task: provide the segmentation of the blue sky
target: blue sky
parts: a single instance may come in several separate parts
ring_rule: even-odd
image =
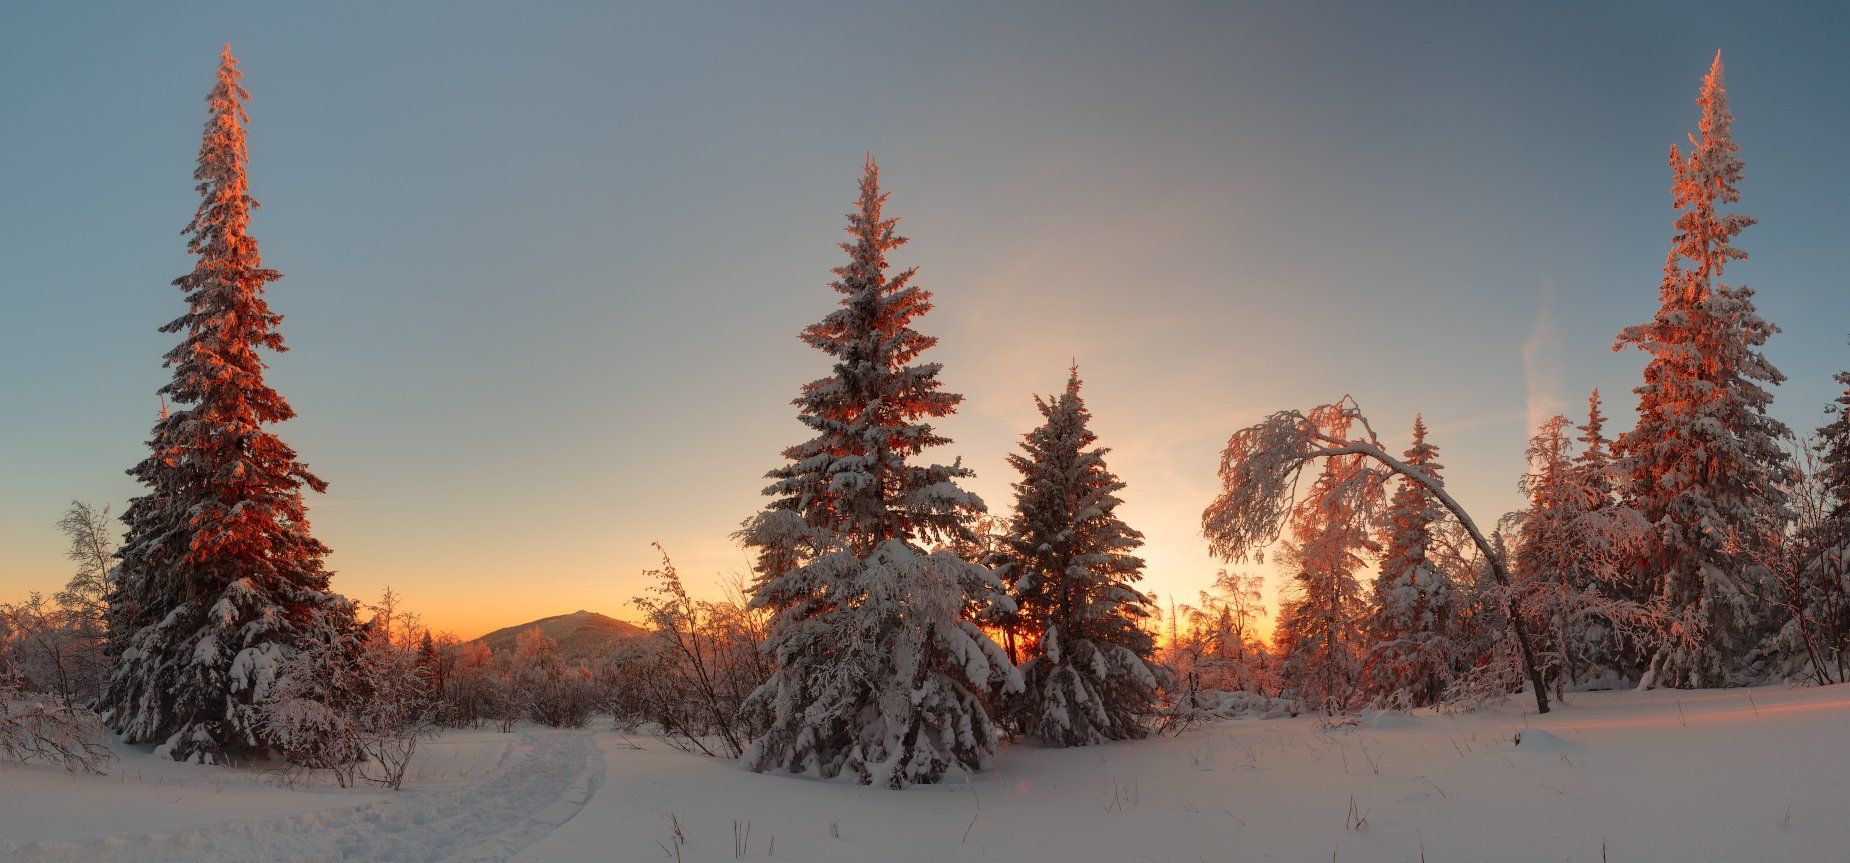
[[[1742,211],[1760,217],[1731,276],[1757,287],[1763,314],[1784,328],[1767,350],[1786,375],[1774,412],[1801,429],[1815,426],[1850,355],[1850,175],[1841,154],[1850,133],[1850,7],[1611,4],[671,4],[398,4],[13,6],[0,13],[0,101],[13,119],[0,139],[0,294],[8,311],[0,365],[0,600],[59,585],[67,572],[52,523],[71,497],[121,506],[136,490],[123,471],[141,457],[180,294],[167,283],[190,267],[178,233],[195,205],[189,175],[218,46],[231,42],[248,76],[256,237],[283,280],[270,291],[293,351],[272,361],[272,379],[301,414],[280,431],[333,487],[310,504],[342,590],[366,598],[390,583],[435,624],[464,633],[582,607],[624,616],[660,539],[694,581],[745,565],[726,535],[760,503],[761,476],[802,433],[787,401],[827,367],[794,336],[834,301],[825,285],[863,152],[874,151],[910,245],[897,254],[938,297],[921,326],[967,408],[944,425],[993,510],[1010,503],[1005,455],[1035,419],[1030,393],[1054,390],[1077,357],[1099,431],[1128,487],[1125,517],[1149,536],[1150,586],[1187,597],[1214,574],[1197,527],[1225,436],[1269,412],[1354,394],[1396,446],[1423,410],[1459,497],[1485,520],[1515,506],[1529,408],[1556,399],[1577,415],[1587,389],[1601,386],[1617,426],[1628,425],[1642,356],[1609,350],[1616,331],[1649,316],[1671,227],[1665,152],[1695,126],[1700,77],[1720,47],[1747,171]]]

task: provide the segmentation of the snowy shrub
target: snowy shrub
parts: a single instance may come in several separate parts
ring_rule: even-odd
[[[99,701],[110,668],[103,637],[106,608],[100,603],[112,551],[106,529],[107,513],[75,502],[59,525],[71,542],[70,558],[79,564],[78,572],[53,604],[34,591],[25,602],[0,606],[0,758],[16,762],[41,762],[61,765],[71,772],[101,773],[104,763],[115,757],[106,747],[107,731],[90,707]]]
[[[1169,662],[1178,680],[1175,691],[1179,700],[1191,693],[1208,691],[1276,693],[1279,685],[1275,661],[1268,646],[1253,633],[1256,621],[1267,613],[1261,601],[1262,576],[1219,571],[1213,590],[1199,592],[1197,604],[1180,606],[1170,635]]]
[[[479,640],[467,643],[449,644],[438,649],[448,656],[446,675],[441,686],[438,718],[441,724],[455,728],[479,728],[497,716],[496,706],[503,689],[499,680],[501,673],[491,649]]]
[[[417,631],[415,618],[398,612],[394,595],[388,590],[367,624],[355,624],[350,606],[321,616],[311,630],[313,637],[283,662],[263,708],[263,727],[275,746],[294,767],[306,770],[329,770],[343,788],[360,779],[397,790],[421,738],[434,731],[437,708],[413,633]]]
[[[103,742],[108,738],[99,718],[89,710],[74,706],[49,693],[28,690],[20,677],[10,666],[5,655],[0,653],[0,759],[21,763],[40,762],[60,765],[73,774],[78,772],[101,773],[104,764],[114,757]]]
[[[667,553],[662,551],[662,569],[645,572],[657,582],[647,595],[634,599],[651,634],[616,660],[615,709],[620,722],[649,724],[664,741],[679,749],[735,759],[766,726],[769,717],[762,708],[746,709],[746,698],[771,675],[771,660],[757,648],[766,636],[767,613],[749,607],[742,595],[743,584],[733,584],[732,596],[722,601],[695,601],[689,597]]]
[[[1299,716],[1305,712],[1305,705],[1295,698],[1240,691],[1203,690],[1192,693],[1187,700],[1174,702],[1167,706],[1160,718],[1159,731],[1179,733],[1197,724],[1217,720],[1242,719],[1274,719]]]
[[[581,728],[586,725],[598,701],[592,672],[583,665],[568,665],[554,640],[535,627],[518,634],[509,667],[508,694],[515,704],[503,706],[503,717],[520,711],[533,721],[553,727]]]
[[[1279,697],[1279,667],[1269,647],[1252,633],[1255,621],[1266,614],[1261,598],[1262,576],[1239,574],[1223,570],[1218,573],[1213,590],[1200,592],[1196,605],[1182,605],[1173,613],[1166,659],[1170,678],[1166,703],[1159,717],[1158,730],[1179,732],[1194,724],[1211,719],[1298,714],[1302,705]]]
[[[1819,439],[1794,442],[1793,453],[1798,470],[1788,494],[1797,509],[1797,518],[1781,543],[1762,552],[1762,562],[1773,575],[1774,601],[1784,619],[1772,637],[1757,651],[1765,668],[1760,677],[1778,680],[1802,680],[1822,686],[1850,681],[1850,372],[1838,373],[1837,380],[1848,388],[1832,407],[1833,421],[1818,430]]]
[[[87,616],[61,604],[53,605],[35,591],[24,602],[0,605],[0,648],[23,689],[53,697],[61,703],[87,708],[98,703],[108,678],[110,664],[101,633]]]
[[[291,768],[283,776],[290,784],[319,770],[328,770],[342,788],[354,785],[358,764],[365,756],[355,711],[366,696],[367,687],[360,659],[362,637],[349,602],[331,608],[313,622],[298,650],[282,663],[262,709],[262,729]]]

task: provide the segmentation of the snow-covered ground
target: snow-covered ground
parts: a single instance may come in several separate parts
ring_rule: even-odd
[[[57,769],[0,767],[0,860],[343,860],[586,861],[731,860],[774,858],[801,861],[1191,861],[1504,861],[1844,861],[1850,852],[1850,686],[1822,688],[1580,694],[1548,717],[1527,716],[1514,701],[1502,710],[1459,716],[1372,714],[1356,726],[1325,728],[1319,719],[1223,722],[1157,740],[1069,750],[1006,746],[995,771],[903,792],[744,771],[733,765],[604,731],[462,732],[429,744],[403,793],[279,790],[249,772],[171,765],[130,751],[108,777],[68,777]]]

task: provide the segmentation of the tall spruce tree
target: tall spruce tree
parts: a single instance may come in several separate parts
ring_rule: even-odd
[[[970,619],[994,603],[1010,604],[993,570],[960,557],[949,545],[976,543],[966,523],[985,507],[957,483],[973,473],[960,465],[914,464],[923,450],[949,442],[928,421],[951,414],[962,397],[941,389],[938,364],[913,362],[937,341],[910,328],[912,320],[930,310],[931,293],[911,284],[914,268],[889,276],[887,254],[906,242],[885,215],[877,165],[869,155],[842,248],[850,261],[834,270],[840,307],[801,334],[806,343],[833,358],[833,373],[804,387],[794,404],[815,437],[784,451],[789,463],[769,472],[771,505],[745,523],[738,538],[758,553],[753,603],[777,611],[765,646],[776,662],[772,677],[751,695],[747,709],[768,709],[773,723],[742,757],[755,772],[776,768],[831,777],[847,769],[865,784],[934,782],[953,766],[975,771],[989,764],[997,734],[980,694],[999,675],[1009,690],[1020,689],[1020,678],[1002,650]]]
[[[284,351],[280,319],[264,299],[265,286],[281,276],[263,265],[247,224],[257,204],[247,189],[244,99],[238,66],[227,45],[221,59],[194,176],[203,200],[187,229],[195,269],[173,283],[184,292],[188,311],[161,329],[183,337],[164,359],[174,378],[159,391],[176,408],[164,411],[149,440],[150,455],[130,471],[148,490],[130,504],[123,517],[129,528],[111,598],[113,641],[120,651],[107,696],[111,726],[129,742],[156,742],[176,759],[213,759],[267,748],[256,707],[311,620],[335,602],[322,561],[329,550],[311,534],[301,489],[326,487],[267,426],[294,416],[284,398],[265,383],[262,350]]]
[[[1756,600],[1766,576],[1758,560],[1788,519],[1782,484],[1792,468],[1780,443],[1788,430],[1767,414],[1771,387],[1786,379],[1758,349],[1778,329],[1754,312],[1754,290],[1721,283],[1724,266],[1747,256],[1732,242],[1755,218],[1721,210],[1740,201],[1741,164],[1718,51],[1701,88],[1702,121],[1687,153],[1671,147],[1672,203],[1680,212],[1654,319],[1620,332],[1618,346],[1635,346],[1649,354],[1634,429],[1621,438],[1621,451],[1632,482],[1629,495],[1651,528],[1638,563],[1680,621],[1651,659],[1646,682],[1667,687],[1710,687],[1727,684],[1729,667],[1753,645],[1766,621]]]
[[[1679,211],[1674,242],[1664,270],[1658,311],[1652,321],[1623,330],[1615,347],[1634,346],[1649,354],[1639,395],[1638,425],[1621,439],[1620,448],[1631,482],[1628,494],[1650,526],[1649,537],[1636,562],[1680,620],[1653,655],[1646,683],[1672,687],[1725,686],[1731,665],[1751,647],[1765,623],[1757,597],[1766,575],[1756,561],[1789,519],[1782,487],[1792,468],[1780,442],[1789,431],[1765,412],[1772,398],[1768,389],[1785,379],[1758,349],[1777,328],[1756,314],[1752,289],[1722,283],[1726,263],[1747,258],[1732,242],[1755,219],[1721,209],[1738,203],[1743,164],[1736,153],[1719,52],[1702,85],[1700,126],[1687,153],[1672,146],[1673,204]]]
[[[1063,393],[1050,399],[1035,398],[1045,422],[1023,436],[1022,452],[1008,457],[1018,473],[1015,510],[1001,556],[1030,646],[1021,670],[1026,688],[1014,707],[1022,728],[1048,745],[1071,746],[1142,737],[1156,697],[1157,681],[1149,666],[1155,640],[1140,625],[1153,610],[1153,602],[1133,586],[1142,577],[1143,561],[1132,554],[1144,540],[1118,517],[1119,493],[1125,486],[1104,463],[1108,448],[1097,446],[1075,365]]]
[[[1445,510],[1425,485],[1402,478],[1387,508],[1382,555],[1374,588],[1373,644],[1365,667],[1374,702],[1393,707],[1430,706],[1441,698],[1458,654],[1453,638],[1458,610],[1452,580],[1431,558],[1436,526],[1444,519]],[[1442,465],[1437,461],[1438,447],[1428,442],[1423,417],[1416,416],[1411,446],[1404,452],[1403,461],[1441,482]]]

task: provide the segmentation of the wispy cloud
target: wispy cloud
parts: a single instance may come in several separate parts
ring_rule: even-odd
[[[1553,286],[1551,280],[1543,279],[1538,290],[1538,307],[1530,332],[1522,347],[1526,410],[1528,429],[1532,431],[1548,418],[1562,411],[1564,404],[1560,394],[1563,375],[1563,360],[1559,333],[1553,310]]]

